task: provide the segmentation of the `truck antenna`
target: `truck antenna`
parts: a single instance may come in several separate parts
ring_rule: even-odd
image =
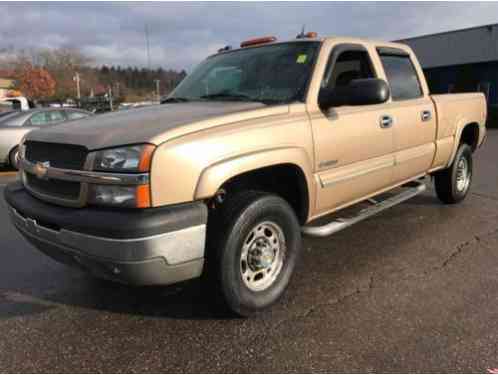
[[[303,24],[302,27],[300,34],[299,33],[296,37],[296,39],[300,39],[305,37],[305,24]]]

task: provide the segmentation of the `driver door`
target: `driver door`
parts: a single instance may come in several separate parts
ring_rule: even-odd
[[[312,126],[315,144],[315,169],[319,184],[316,205],[316,214],[320,215],[364,199],[366,196],[390,186],[393,182],[394,151],[392,122],[384,104],[334,107],[327,110],[319,110],[311,114]],[[354,79],[378,77],[368,51],[364,46],[347,44],[337,46],[332,50],[321,86],[331,88],[347,84]]]

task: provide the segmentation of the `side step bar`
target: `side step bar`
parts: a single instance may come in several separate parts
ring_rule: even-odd
[[[369,200],[373,205],[362,210],[355,216],[350,218],[340,218],[322,226],[303,226],[302,229],[303,234],[316,237],[325,237],[338,232],[348,227],[405,201],[413,197],[422,193],[426,190],[426,184],[417,181],[410,184],[410,187],[401,193],[386,199],[380,202],[371,199]]]

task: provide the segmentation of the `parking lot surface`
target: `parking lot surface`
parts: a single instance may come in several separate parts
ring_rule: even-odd
[[[473,189],[461,205],[446,206],[439,203],[432,190],[327,239],[305,239],[302,261],[284,298],[274,308],[258,317],[246,320],[225,317],[211,302],[196,282],[165,288],[131,288],[97,280],[52,261],[23,241],[8,220],[2,191],[7,182],[16,178],[12,173],[0,173],[0,372],[355,372],[485,372],[498,364],[498,131],[489,131],[487,143],[475,156]]]

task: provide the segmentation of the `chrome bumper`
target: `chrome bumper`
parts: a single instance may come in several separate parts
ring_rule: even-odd
[[[206,224],[198,225],[162,234],[138,238],[109,238],[85,234],[63,229],[53,229],[39,223],[34,219],[22,216],[16,209],[9,205],[9,213],[14,224],[24,237],[32,243],[41,251],[60,262],[80,268],[96,276],[132,285],[166,285],[194,278],[200,276],[203,268],[206,231]]]

